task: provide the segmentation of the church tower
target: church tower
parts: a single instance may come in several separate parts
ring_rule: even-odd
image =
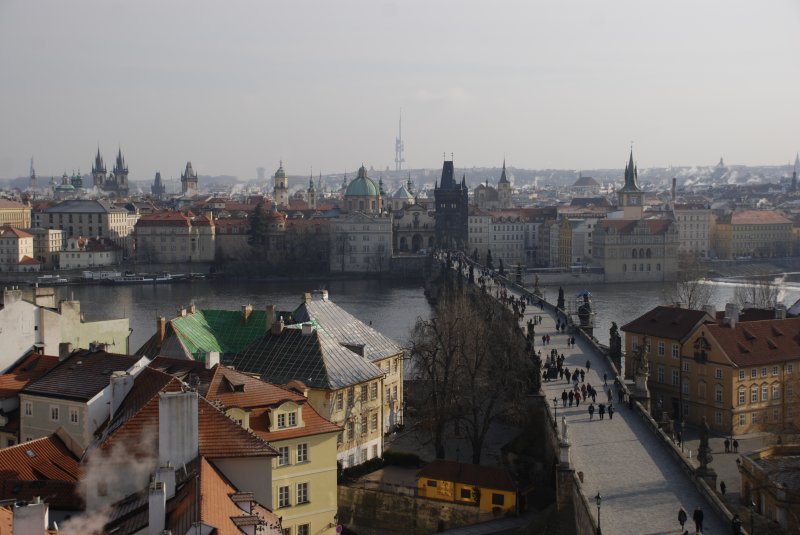
[[[162,180],[160,172],[156,172],[154,182],[151,187],[151,191],[152,195],[160,199],[164,196],[165,192],[165,186]]]
[[[792,193],[797,192],[798,188],[798,172],[800,172],[800,154],[796,154],[796,157],[792,174],[791,189]]]
[[[35,193],[36,187],[36,176],[34,168],[34,159],[32,155],[30,162],[30,190]]]
[[[468,189],[465,182],[465,176],[462,176],[460,183],[456,180],[453,161],[444,161],[440,182],[434,187],[435,209],[435,225],[437,246],[448,249],[465,250],[468,240]]]
[[[191,197],[198,193],[198,178],[197,174],[193,169],[191,161],[187,161],[185,170],[181,175],[181,179],[182,195]]]
[[[118,193],[124,195],[128,193],[128,169],[120,148],[118,153],[113,171],[114,179],[114,187]]]
[[[643,212],[644,193],[640,188],[638,184],[638,170],[634,163],[632,152],[631,150],[629,161],[625,168],[625,182],[623,187],[617,192],[619,208],[623,210],[625,219],[641,219]]]
[[[313,180],[313,176],[310,176],[309,180],[309,184],[307,192],[308,204],[309,209],[316,210],[317,208],[317,192]]]
[[[288,179],[282,165],[282,161],[280,161],[279,167],[274,176],[274,182],[273,199],[277,206],[277,207],[288,208],[289,206],[289,196]]]
[[[504,158],[501,176],[497,187],[500,206],[501,209],[507,209],[511,208],[511,185],[507,178],[506,171],[506,164]]]
[[[98,148],[94,163],[92,167],[93,186],[96,188],[101,189],[104,187],[106,176],[106,168],[98,147]]]

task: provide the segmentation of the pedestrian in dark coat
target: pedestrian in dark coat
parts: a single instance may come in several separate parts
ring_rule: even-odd
[[[734,439],[733,441],[733,445],[734,453],[738,453],[738,449],[739,445],[738,440]]]
[[[569,405],[571,407],[572,407],[574,398],[574,393],[575,392],[571,391],[568,393]]]
[[[603,376],[604,381],[604,385],[607,385],[607,373],[604,373]]]
[[[618,393],[618,403],[622,404],[624,400],[624,393],[620,386],[619,388],[618,386],[617,395]]]
[[[692,519],[695,523],[696,529],[696,533],[702,533],[703,527],[703,520],[704,514],[701,508],[698,505],[694,510]]]
[[[583,370],[582,369],[580,373],[581,377],[581,381],[582,383],[585,382],[585,371]]]
[[[588,410],[590,416],[590,420],[592,420],[595,409],[594,404],[592,404],[590,403]]]
[[[590,360],[587,360],[586,363],[586,367],[587,371],[589,370],[591,365]]]
[[[732,535],[741,535],[742,531],[742,522],[738,514],[734,514],[732,521]]]
[[[575,399],[576,406],[579,406],[581,398],[581,395],[580,390],[576,390],[574,395]]]
[[[688,517],[686,511],[681,507],[680,506],[678,516],[678,520],[680,524],[682,530],[684,529],[684,525],[686,522]]]
[[[730,441],[727,437],[724,441],[725,454],[730,452]]]
[[[605,411],[605,405],[601,403],[600,405],[599,403],[598,411],[600,420],[602,420],[604,419]]]
[[[612,404],[609,404],[608,409],[609,420],[613,419],[614,409]]]

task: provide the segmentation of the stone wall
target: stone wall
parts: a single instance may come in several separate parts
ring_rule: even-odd
[[[491,513],[481,513],[476,506],[472,506],[427,499],[363,488],[339,485],[338,490],[338,518],[340,523],[360,534],[381,533],[399,533],[411,535],[420,535],[434,533],[442,529],[449,529],[473,524],[499,518]]]

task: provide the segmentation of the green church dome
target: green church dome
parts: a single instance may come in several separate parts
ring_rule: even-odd
[[[379,190],[374,181],[367,176],[365,167],[363,166],[358,170],[358,175],[347,187],[345,194],[346,197],[353,196],[368,196],[377,197],[379,194]]]
[[[281,161],[278,169],[275,174],[275,178],[285,178],[286,176],[285,172],[282,166],[282,161]]]

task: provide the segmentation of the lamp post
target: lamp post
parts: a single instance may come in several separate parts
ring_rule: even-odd
[[[554,429],[557,429],[557,409],[558,399],[559,398],[555,397],[553,398],[554,416],[553,425]]]
[[[597,535],[602,535],[601,526],[600,516],[602,497],[599,491],[595,497],[595,501],[597,506]]]

